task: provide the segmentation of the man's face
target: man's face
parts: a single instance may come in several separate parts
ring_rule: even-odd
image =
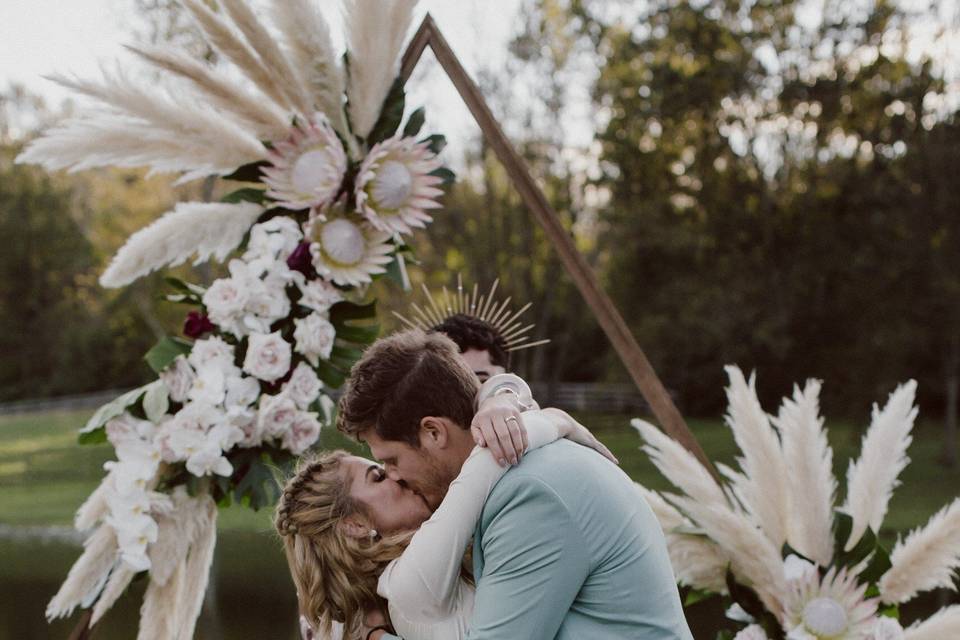
[[[478,378],[481,383],[485,382],[489,378],[494,375],[505,372],[505,368],[492,363],[489,351],[470,348],[463,352],[461,355],[463,359]]]
[[[429,445],[416,448],[403,441],[387,440],[380,437],[372,428],[359,434],[360,440],[366,442],[372,455],[382,463],[387,477],[411,489],[425,500],[431,511],[437,508],[445,495],[450,483],[457,474],[451,474],[442,463],[440,456],[443,452],[433,450]]]

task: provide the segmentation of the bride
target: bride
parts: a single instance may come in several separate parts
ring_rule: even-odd
[[[502,403],[487,396],[473,422],[479,440],[491,447],[475,447],[433,516],[422,497],[386,476],[380,464],[340,451],[326,452],[302,461],[295,475],[287,482],[274,519],[297,591],[300,610],[316,637],[376,640],[391,626],[404,640],[464,639],[473,608],[474,589],[470,569],[464,555],[487,496],[507,469],[497,463],[491,450],[499,445],[512,451],[502,425],[509,424]],[[615,461],[612,455],[586,428],[558,409],[509,414],[520,416],[528,442],[526,452],[564,437],[594,449]],[[499,378],[510,374],[500,374],[484,384],[484,390],[496,387]],[[522,443],[514,449],[518,456],[525,451]]]

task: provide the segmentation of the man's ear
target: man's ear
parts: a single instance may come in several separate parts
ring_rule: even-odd
[[[339,524],[340,529],[346,536],[358,539],[369,538],[372,527],[363,518],[356,514],[354,514],[344,518]]]
[[[450,426],[447,420],[441,418],[428,416],[421,419],[419,433],[421,445],[433,449],[442,449],[446,448],[449,442],[450,438],[449,430]]]

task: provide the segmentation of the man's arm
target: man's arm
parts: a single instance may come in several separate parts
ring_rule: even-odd
[[[481,542],[484,558],[484,570],[478,582],[474,615],[467,638],[471,640],[554,638],[589,572],[586,546],[579,529],[560,497],[542,480],[515,470],[502,479],[486,508],[495,510],[493,519],[483,532]]]

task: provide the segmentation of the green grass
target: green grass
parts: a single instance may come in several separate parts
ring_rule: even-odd
[[[0,523],[15,525],[69,525],[76,509],[103,477],[102,463],[113,458],[110,445],[81,446],[76,443],[76,433],[91,412],[78,411],[0,417]],[[901,476],[903,484],[896,492],[884,528],[888,536],[921,525],[935,512],[957,496],[960,491],[960,469],[948,470],[938,463],[942,450],[938,425],[922,423],[916,428],[910,454],[913,461]],[[618,456],[625,471],[636,480],[653,489],[661,490],[670,488],[639,448],[640,438],[629,425],[629,416],[591,414],[577,416]],[[691,428],[712,460],[733,464],[736,448],[729,431],[719,420],[690,420]],[[831,443],[835,451],[835,467],[843,491],[845,471],[849,460],[859,452],[859,434],[852,424],[828,424]],[[269,532],[271,528],[269,512],[233,507],[220,512],[221,529],[253,532]],[[326,448],[344,447],[356,451],[356,447],[339,433],[324,431],[319,446]]]

